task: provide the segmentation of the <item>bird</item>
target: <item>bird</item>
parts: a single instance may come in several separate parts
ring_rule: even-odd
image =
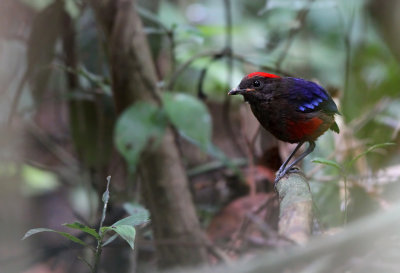
[[[274,185],[283,177],[288,173],[297,171],[292,167],[314,151],[316,139],[330,129],[338,134],[340,131],[338,125],[335,120],[335,115],[340,115],[338,108],[332,98],[325,89],[318,84],[314,82],[299,78],[291,77],[282,77],[274,74],[263,72],[253,72],[244,77],[238,86],[228,92],[228,95],[242,95],[245,101],[250,104],[250,107],[254,115],[262,126],[279,140],[290,143],[298,143],[293,151],[283,163],[276,174]],[[289,165],[288,164],[300,147],[306,142],[309,144],[307,149],[300,155]]]

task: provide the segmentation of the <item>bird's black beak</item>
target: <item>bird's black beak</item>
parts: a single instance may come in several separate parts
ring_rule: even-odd
[[[233,89],[228,92],[228,95],[233,95],[242,94],[247,90],[236,88]]]

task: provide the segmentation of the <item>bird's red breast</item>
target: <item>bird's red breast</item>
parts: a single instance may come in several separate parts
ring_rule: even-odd
[[[309,137],[313,136],[318,130],[320,126],[323,122],[323,120],[317,117],[314,117],[314,118],[307,120],[291,121],[287,121],[287,129],[291,139],[298,139],[300,140]]]

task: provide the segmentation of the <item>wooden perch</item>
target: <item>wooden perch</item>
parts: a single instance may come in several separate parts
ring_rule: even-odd
[[[288,248],[284,251],[267,251],[256,256],[250,260],[248,258],[242,259],[228,266],[222,265],[211,268],[205,267],[192,270],[187,270],[183,271],[175,270],[170,272],[176,273],[180,272],[191,273],[254,273],[277,272],[285,272],[289,268],[297,266],[300,264],[315,262],[322,263],[322,269],[312,272],[333,272],[337,269],[339,264],[343,264],[353,257],[358,256],[381,239],[390,236],[397,236],[400,222],[400,202],[399,202],[386,211],[381,211],[369,217],[364,218],[347,225],[345,229],[333,236],[327,236],[317,237],[302,246],[295,246]],[[336,261],[331,265],[334,268],[330,268],[330,261]]]
[[[279,225],[279,234],[284,237],[289,239],[298,244],[303,244],[307,242],[311,234],[312,222],[313,217],[312,208],[312,197],[308,183],[302,172],[297,173],[291,173],[282,178],[277,184],[276,188],[279,195],[280,208]]]

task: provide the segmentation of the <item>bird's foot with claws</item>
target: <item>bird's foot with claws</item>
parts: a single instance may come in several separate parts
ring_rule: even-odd
[[[286,174],[293,173],[297,173],[301,172],[300,168],[296,166],[293,166],[289,168],[285,168],[284,170],[279,169],[276,175],[276,176],[274,183],[274,187],[276,191],[277,182],[278,183]]]

